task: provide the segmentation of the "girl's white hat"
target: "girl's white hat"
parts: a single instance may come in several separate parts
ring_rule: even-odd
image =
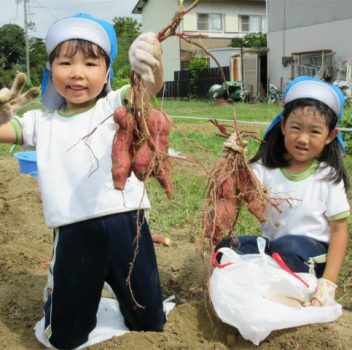
[[[344,98],[340,89],[331,84],[325,82],[311,77],[307,78],[308,77],[300,77],[291,82],[288,87],[286,91],[284,99],[284,103],[286,104],[294,100],[301,98],[310,98],[315,99],[324,103],[334,111],[340,120],[342,114],[344,102]]]
[[[47,34],[46,41],[46,51],[49,56],[58,45],[65,41],[73,39],[79,39],[89,41],[97,45],[104,50],[110,60],[110,64],[108,76],[108,83],[105,88],[106,92],[111,91],[111,83],[113,76],[113,71],[112,64],[117,54],[118,49],[116,36],[114,28],[111,24],[101,19],[97,19],[87,14],[80,14],[71,17],[63,18],[52,25]],[[44,106],[51,111],[59,109],[65,105],[65,99],[57,93],[52,83],[50,67],[48,63],[43,73],[41,88],[41,99]]]
[[[319,79],[308,76],[300,76],[290,82],[287,87],[284,98],[284,103],[286,104],[300,98],[311,98],[317,100],[326,104],[330,109],[336,113],[339,122],[342,118],[345,100],[342,92],[338,87]],[[275,117],[269,125],[265,133],[266,136],[274,127],[280,123],[282,116],[282,112]],[[337,138],[341,152],[344,153],[345,149],[344,143],[341,132],[338,131]]]

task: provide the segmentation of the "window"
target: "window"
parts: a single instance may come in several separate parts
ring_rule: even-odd
[[[262,32],[262,16],[256,15],[251,16],[249,15],[241,15],[239,24],[240,26],[240,32]]]
[[[250,24],[249,26],[250,21],[250,17],[248,16],[240,16],[240,30],[238,31],[243,32],[249,32]]]
[[[223,31],[223,18],[222,14],[198,14],[197,23],[197,29],[200,31]]]

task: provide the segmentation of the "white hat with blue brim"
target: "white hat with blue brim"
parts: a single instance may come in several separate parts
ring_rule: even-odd
[[[337,87],[331,84],[316,78],[308,76],[302,76],[297,78],[296,78],[289,83],[286,90],[284,98],[284,104],[286,104],[300,98],[312,98],[324,103],[332,110],[336,113],[339,122],[341,121],[343,113],[345,100],[342,91]],[[265,135],[266,135],[278,124],[279,124],[282,118],[282,112],[275,117],[266,130]],[[338,132],[337,137],[341,152],[345,153],[345,147],[341,132]]]
[[[104,20],[95,18],[87,14],[80,13],[74,16],[61,19],[55,22],[50,28],[46,37],[46,49],[48,57],[58,45],[68,40],[79,39],[89,41],[99,46],[108,55],[110,62],[108,77],[108,82],[105,88],[106,92],[111,91],[111,83],[114,75],[112,65],[118,50],[117,40],[114,28],[111,24]],[[41,99],[45,108],[52,111],[62,108],[65,104],[65,99],[56,92],[52,82],[50,68],[48,63],[43,73],[41,88]]]

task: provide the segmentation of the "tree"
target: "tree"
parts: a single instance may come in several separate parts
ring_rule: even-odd
[[[141,24],[134,19],[129,17],[115,17],[113,20],[114,27],[118,40],[118,53],[117,58],[113,65],[116,76],[118,80],[128,78],[130,70],[129,60],[128,55],[129,48],[134,39],[141,33]]]
[[[266,47],[267,45],[267,37],[265,33],[248,33],[242,38],[233,38],[231,42],[231,47],[242,47],[251,48]]]
[[[6,57],[6,61],[1,61],[1,67],[6,70],[10,70],[15,65],[25,65],[25,37],[24,30],[20,26],[13,24],[8,24],[0,27],[0,57]]]
[[[17,71],[26,72],[25,51],[25,35],[24,31],[19,25],[9,24],[0,27],[0,77],[1,87],[10,87]],[[46,62],[46,52],[45,45],[42,39],[34,38],[30,38],[29,43],[29,51],[30,71],[31,85],[36,86],[40,85],[42,73]]]
[[[0,57],[0,89],[5,87],[9,87],[10,86],[13,79],[12,75],[10,70],[7,70],[3,68],[6,62],[6,58],[4,57]]]

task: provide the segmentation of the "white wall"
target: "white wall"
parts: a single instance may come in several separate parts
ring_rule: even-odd
[[[336,68],[338,68],[341,61],[352,58],[352,46],[348,40],[352,32],[352,19],[344,20],[314,25],[315,26],[307,26],[268,33],[268,45],[269,49],[268,56],[268,76],[273,84],[279,86],[282,79],[284,87],[289,82],[291,74],[291,66],[284,67],[281,60],[283,56],[291,56],[292,52],[310,51],[324,49],[330,49],[336,52],[333,59],[336,63]]]
[[[240,14],[249,15],[265,15],[265,1],[229,0],[201,0],[197,7],[184,17],[184,22],[182,22],[178,31],[186,31],[184,27],[185,25],[189,31],[196,29],[196,25],[197,13],[218,13],[229,14],[229,19],[234,18]],[[143,8],[142,19],[142,30],[156,33],[169,24],[179,7],[179,0],[149,0]],[[162,44],[163,51],[164,81],[170,81],[174,80],[174,71],[180,71],[180,39],[172,37],[165,40]],[[230,38],[234,37],[234,32],[211,33],[207,33],[212,38]],[[193,1],[184,1],[184,7],[188,7]]]
[[[151,0],[143,7],[142,26],[143,32],[151,31],[157,33],[162,29],[168,25],[178,8],[178,0]],[[164,75],[164,81],[170,81],[174,80],[174,71],[180,71],[180,57],[179,55],[180,51],[179,38],[171,37],[162,42],[163,55]]]
[[[352,58],[352,46],[350,42],[350,36],[352,32],[352,0],[267,0],[268,34],[268,75],[274,85],[279,85],[282,79],[284,87],[289,80],[291,75],[291,69],[290,65],[284,68],[282,64],[282,56],[290,56],[294,52],[311,51],[316,50],[329,49],[335,51],[334,59],[338,68],[341,61]]]
[[[209,13],[224,14],[223,23],[224,30],[221,32],[203,32],[213,38],[219,37],[224,38],[232,38],[241,34],[247,34],[238,32],[239,20],[239,15],[259,15],[263,16],[264,33],[266,30],[266,13],[265,2],[232,0],[224,1],[202,0],[193,11],[186,15],[181,27],[183,31],[188,32],[197,31],[197,13]],[[189,6],[190,2],[185,1],[185,6]]]
[[[225,66],[230,66],[231,58],[233,55],[242,53],[240,48],[226,48],[220,49],[222,48],[218,49],[210,49],[209,51],[217,60],[222,67]],[[210,68],[216,68],[218,67],[215,61],[211,58],[210,59]]]

